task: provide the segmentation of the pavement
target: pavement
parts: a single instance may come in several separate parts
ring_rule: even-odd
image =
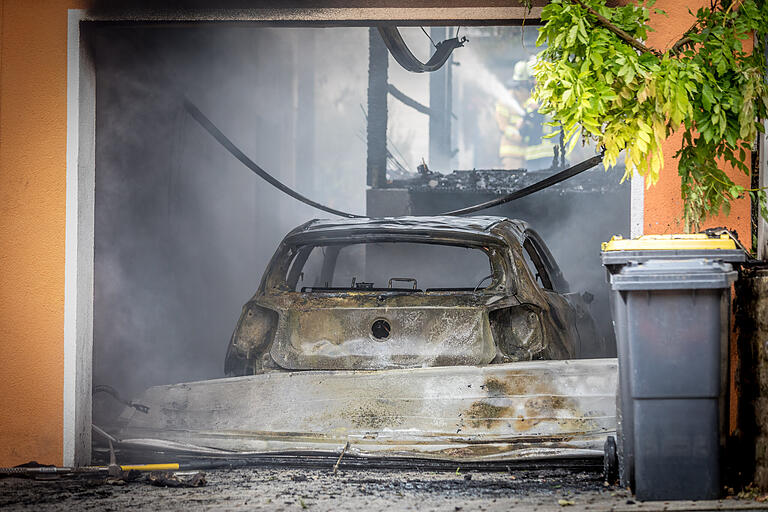
[[[606,485],[598,472],[567,469],[554,469],[488,473],[456,471],[444,472],[376,470],[339,470],[335,475],[331,469],[247,468],[205,472],[206,485],[192,488],[170,488],[151,485],[146,475],[130,483],[119,481],[110,484],[104,479],[60,478],[48,480],[13,478],[0,479],[0,510],[68,511],[77,510],[144,510],[181,511],[199,510],[330,511],[354,512],[369,511],[506,511],[514,508],[537,511],[591,511],[768,510],[768,504],[758,501],[754,492],[749,498],[732,497],[714,501],[639,502],[626,490]],[[177,473],[182,479],[191,473]]]

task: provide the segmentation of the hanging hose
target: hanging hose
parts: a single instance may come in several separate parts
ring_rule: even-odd
[[[602,154],[590,158],[533,184],[529,186],[502,197],[482,203],[464,208],[446,212],[440,215],[463,215],[490,208],[516,200],[561,182],[596,166],[602,161]]]
[[[209,120],[191,101],[184,99],[184,106],[188,113],[215,139],[231,154],[252,171],[260,177],[279,190],[296,199],[308,205],[326,212],[343,217],[350,218],[365,218],[363,216],[341,211],[334,209],[311,200],[295,191],[276,179],[260,167],[248,157]]]
[[[334,209],[316,202],[300,194],[276,179],[260,167],[247,156],[208,119],[192,102],[185,98],[184,106],[188,113],[215,139],[231,154],[247,167],[260,177],[276,188],[290,196],[308,205],[328,213],[348,218],[367,218],[363,216]],[[559,183],[597,166],[602,160],[602,153],[601,153],[522,189],[496,199],[464,208],[438,214],[452,216],[469,214],[520,199],[543,189]]]
[[[460,39],[457,37],[445,40],[435,44],[436,51],[425,64],[415,57],[406,44],[396,26],[379,27],[378,30],[390,53],[395,59],[405,70],[416,73],[431,72],[438,70],[442,67],[455,49],[462,46],[467,41],[466,36]]]

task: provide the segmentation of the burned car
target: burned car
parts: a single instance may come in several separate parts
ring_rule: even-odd
[[[587,307],[585,296],[571,292],[555,260],[538,234],[523,221],[478,216],[474,217],[405,217],[374,219],[312,220],[289,233],[279,246],[264,275],[257,293],[245,306],[226,353],[225,372],[229,375],[247,375],[272,370],[373,370],[438,366],[481,365],[541,359],[556,360],[603,356],[605,349]]]
[[[257,292],[244,306],[225,355],[226,378],[151,387],[135,401],[147,407],[146,413],[127,407],[121,419],[120,448],[205,457],[316,455],[379,458],[413,458],[477,462],[584,457],[602,458],[605,439],[616,431],[616,359],[582,359],[603,355],[604,348],[587,308],[588,297],[572,292],[542,239],[524,222],[496,217],[402,217],[394,218],[311,221],[291,231],[279,245],[264,274]]]

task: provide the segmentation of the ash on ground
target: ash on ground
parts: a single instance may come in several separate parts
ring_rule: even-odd
[[[330,468],[322,470],[254,468],[206,472],[207,485],[199,488],[169,488],[155,487],[139,481],[121,485],[106,485],[103,480],[79,480],[65,479],[41,481],[10,478],[0,480],[0,510],[110,510],[139,509],[169,511],[211,509],[219,510],[330,511],[378,511],[409,510],[430,511],[509,510],[517,507],[529,510],[631,510],[746,509],[761,505],[753,501],[733,500],[706,502],[637,503],[626,490],[605,486],[599,473],[560,469],[498,473],[463,472],[459,466],[458,472],[345,470],[334,475]]]

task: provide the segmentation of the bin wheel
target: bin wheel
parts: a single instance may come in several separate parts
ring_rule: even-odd
[[[603,473],[605,481],[611,484],[615,484],[618,479],[619,468],[616,442],[614,436],[608,436],[604,445],[604,456]]]

